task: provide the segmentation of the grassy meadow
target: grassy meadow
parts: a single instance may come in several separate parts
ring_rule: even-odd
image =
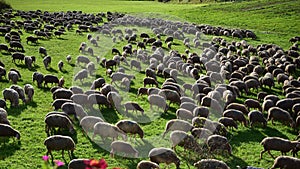
[[[41,1],[25,0],[8,0],[15,10],[39,10],[52,12],[80,10],[86,13],[110,12],[121,12],[139,16],[161,17],[168,19],[191,22],[197,24],[206,24],[231,28],[251,29],[259,36],[257,40],[247,40],[250,44],[255,45],[266,43],[274,43],[288,50],[290,44],[288,39],[299,34],[300,30],[300,0],[257,0],[231,3],[227,2],[215,3],[210,1],[203,3],[177,3],[173,1],[169,3],[161,3],[154,1],[128,1],[106,0],[90,0],[86,1],[74,0],[70,1],[64,0],[45,0]],[[52,102],[52,95],[48,88],[38,88],[34,82],[35,94],[32,102],[28,104],[21,104],[16,108],[11,108],[8,103],[8,118],[14,128],[20,131],[21,135],[20,143],[15,142],[11,139],[0,144],[0,168],[7,168],[11,169],[20,168],[41,168],[43,163],[41,156],[46,155],[46,149],[43,142],[46,137],[44,118],[48,112],[53,111]],[[145,116],[138,114],[130,114],[129,118],[139,121],[145,133],[145,143],[138,139],[129,141],[141,152],[142,158],[138,159],[125,158],[121,157],[110,158],[108,145],[100,146],[98,140],[94,141],[87,137],[79,125],[75,121],[76,135],[72,136],[76,143],[76,149],[74,153],[76,158],[104,158],[108,163],[110,168],[116,167],[134,169],[141,159],[147,159],[147,150],[160,146],[172,147],[167,137],[162,140],[161,135],[164,130],[167,121],[176,117],[175,113],[177,106],[172,105],[168,113],[155,112],[151,111],[146,96],[136,97],[137,89],[142,86],[142,80],[145,76],[143,71],[139,72],[122,63],[121,67],[125,68],[126,73],[135,75],[136,79],[132,82],[130,92],[120,92],[124,99],[138,102],[145,110]],[[40,40],[38,45],[26,44],[26,37],[30,35],[23,30],[22,43],[28,56],[36,56],[37,60],[34,66],[30,71],[22,62],[11,63],[11,56],[0,52],[0,59],[5,65],[6,71],[10,68],[15,68],[21,71],[22,77],[17,85],[23,86],[28,83],[32,84],[32,73],[36,71],[46,74],[52,74],[65,78],[65,87],[78,86],[88,89],[95,78],[102,77],[108,82],[112,81],[105,74],[105,69],[98,64],[94,76],[90,76],[83,84],[78,81],[73,81],[74,74],[84,66],[75,64],[76,56],[81,55],[78,50],[79,43],[87,41],[86,35],[76,35],[74,30],[67,32],[59,38],[54,37],[49,40]],[[269,121],[267,128],[258,127],[252,128],[241,126],[236,130],[231,130],[228,137],[233,148],[233,155],[208,155],[208,157],[224,160],[232,168],[236,168],[237,165],[244,166],[248,165],[265,168],[270,168],[274,161],[266,152],[262,160],[259,159],[259,153],[262,149],[260,142],[265,136],[277,136],[290,139],[296,139],[297,133],[289,127],[276,122],[273,126]],[[111,47],[120,49],[127,43],[119,41],[114,45],[109,38],[100,35],[99,47],[94,47],[95,55],[101,58],[112,58]],[[107,107],[99,110],[96,106],[87,110],[90,114],[102,116],[107,122],[114,123],[122,119],[128,119],[121,113]],[[181,160],[181,168],[193,168],[193,163],[205,156],[184,151],[178,147],[178,154]],[[52,58],[50,69],[45,70],[42,60],[42,56],[37,52],[40,46],[45,47]],[[259,89],[283,97],[281,87],[277,85],[272,89]],[[63,160],[60,152],[53,152],[54,157],[67,163],[69,159],[66,152]],[[0,89],[8,88],[12,83],[5,78],[0,81]],[[237,102],[242,102],[247,98],[256,98],[257,91],[253,91],[250,95],[239,98]],[[179,40],[174,42],[179,45],[173,47],[180,52],[184,52],[185,48]],[[57,63],[61,60],[65,62],[63,72],[58,71]],[[187,81],[193,83],[192,79],[179,74],[182,83]],[[148,29],[137,27],[138,33],[147,32],[154,36]],[[69,65],[65,59],[67,55],[71,55],[72,59]],[[158,76],[159,87],[163,83],[164,79]],[[0,37],[0,43],[6,43],[4,37]],[[89,55],[90,59],[96,63],[96,58]],[[142,64],[142,71],[146,68],[147,64]],[[271,152],[277,156],[281,154],[278,152]],[[198,53],[203,51],[191,49]],[[233,39],[226,38],[229,42]],[[176,168],[172,163],[171,168]],[[0,92],[0,98],[4,98]],[[124,26],[119,29],[125,30]],[[212,35],[206,38],[211,39]]]

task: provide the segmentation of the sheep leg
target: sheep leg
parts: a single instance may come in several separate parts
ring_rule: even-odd
[[[275,159],[275,158],[270,152],[270,150],[267,150],[269,154],[270,154],[273,159]]]
[[[262,159],[263,152],[264,153],[268,150],[264,150],[262,151],[261,151],[260,155],[260,159]]]
[[[62,150],[62,157],[64,160],[64,150]]]

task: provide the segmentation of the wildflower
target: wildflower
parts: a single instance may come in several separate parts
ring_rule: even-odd
[[[42,158],[44,161],[48,161],[49,160],[49,156],[45,155],[46,156],[42,156]]]
[[[54,160],[54,161],[58,167],[65,165],[65,163],[59,160]]]

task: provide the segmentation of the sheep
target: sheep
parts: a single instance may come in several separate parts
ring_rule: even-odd
[[[104,120],[102,118],[94,116],[88,116],[90,115],[83,117],[80,121],[80,125],[86,133],[90,131],[93,131],[94,127],[95,124],[99,122],[104,122]]]
[[[141,63],[139,61],[135,60],[131,60],[130,63],[130,69],[132,69],[132,67],[135,67],[140,73],[141,69]]]
[[[198,107],[194,108],[193,112],[193,116],[195,117],[200,116],[198,117],[203,117],[207,118],[208,117],[210,112],[208,108],[204,106],[196,106]]]
[[[94,93],[95,94],[90,94],[88,97],[88,103],[92,105],[97,104],[99,106],[99,110],[101,106],[104,105],[108,108],[112,107],[111,106],[109,102],[108,101],[106,96],[102,94]]]
[[[201,159],[201,160],[195,163],[194,162],[194,166],[198,169],[217,169],[215,168],[220,169],[230,169],[225,162],[219,160],[213,159]]]
[[[13,85],[11,86],[10,87],[10,88],[16,91],[17,93],[18,91],[19,99],[21,99],[23,102],[24,104],[26,102],[25,97],[25,93],[22,87],[21,87],[17,85]]]
[[[42,47],[40,47],[39,50],[39,54],[46,56],[47,56],[47,52],[46,48]]]
[[[38,72],[34,72],[32,76],[33,83],[35,81],[37,81],[37,84],[39,88],[42,87],[43,79],[44,79],[44,75],[43,74]]]
[[[145,71],[146,78],[147,77],[151,77],[155,79],[156,81],[156,76],[155,71],[149,68],[148,67]]]
[[[5,124],[1,124],[0,122],[0,137],[14,137],[18,140],[20,140],[20,132],[10,126],[11,125]]]
[[[4,100],[9,100],[11,104],[12,107],[17,107],[19,104],[19,96],[18,92],[12,89],[11,89],[5,88],[7,89],[4,89],[2,93],[4,98]]]
[[[63,69],[64,64],[62,60],[61,59],[58,63],[58,68],[62,73]]]
[[[43,60],[43,62],[45,69],[48,69],[48,65],[49,67],[51,63],[51,59],[52,60],[50,56],[45,56]]]
[[[3,75],[5,78],[6,74],[6,69],[2,66],[0,66],[0,81],[2,78]]]
[[[120,136],[124,139],[122,140],[127,140],[126,134],[121,130],[117,127],[116,126],[106,122],[97,122],[94,126],[94,130],[92,138],[92,140],[95,140],[96,135],[98,135],[102,138],[103,142],[107,137],[111,137],[113,141],[119,136]]]
[[[154,78],[150,77],[145,77],[143,80],[144,87],[146,87],[146,85],[152,85],[150,86],[156,85],[154,86],[158,87],[158,83]]]
[[[253,124],[258,123],[262,123],[264,128],[265,127],[267,126],[267,120],[266,120],[261,112],[256,110],[252,110],[254,111],[250,111],[248,115],[249,121],[250,119],[250,126],[253,127]]]
[[[133,110],[133,112],[137,111],[141,112],[142,115],[144,115],[144,110],[145,109],[141,108],[139,104],[134,102],[129,101],[125,103],[124,102],[125,112],[127,115],[129,110]]]
[[[95,65],[93,62],[89,62],[86,66],[86,68],[89,73],[89,75],[91,75],[92,76],[95,70],[96,70]]]
[[[244,126],[247,126],[248,124],[248,122],[244,115],[241,111],[233,109],[228,109],[224,111],[223,114],[224,117],[229,117],[236,121],[238,121],[244,124]]]
[[[273,159],[274,157],[270,152],[270,150],[273,150],[280,151],[282,155],[286,155],[286,153],[292,150],[293,155],[294,157],[300,147],[300,142],[298,141],[292,141],[288,140],[278,137],[265,137],[260,143],[263,147],[265,149],[260,152],[260,159],[262,159],[262,155],[267,151],[271,156]]]
[[[81,94],[73,94],[70,99],[75,103],[76,103],[83,106],[88,105],[88,95],[83,93]]]
[[[97,78],[99,79],[95,79],[92,84],[90,89],[95,90],[95,89],[99,89],[106,83],[104,78]]]
[[[137,165],[136,169],[160,169],[159,165],[156,164],[156,163],[149,161],[143,160],[141,161],[140,161]]]
[[[157,106],[158,109],[162,108],[165,111],[163,112],[168,112],[166,111],[170,108],[169,107],[166,102],[166,99],[163,97],[157,94],[152,94],[148,96],[148,100],[150,104],[150,109],[153,110],[153,107],[154,105]]]
[[[167,101],[168,99],[170,102],[169,106],[172,104],[170,103],[175,103],[180,104],[180,95],[175,91],[168,89],[163,89],[157,93],[161,96],[165,97]]]
[[[143,87],[139,87],[141,88],[138,88],[137,95],[137,97],[141,95],[147,95],[148,88]]]
[[[18,60],[22,62],[24,60],[25,56],[24,54],[19,52],[16,52],[12,54],[12,62],[16,63],[15,62],[15,60]]]
[[[278,107],[273,107],[268,110],[268,114],[267,121],[272,120],[272,124],[274,124],[274,120],[276,120],[281,121],[285,123],[289,123],[292,128],[293,128],[295,127],[295,123],[289,112]]]
[[[122,81],[123,78],[126,77],[130,80],[135,79],[134,75],[130,75],[123,73],[119,72],[115,72],[114,74],[113,72],[111,76],[110,76],[112,79],[111,84],[117,81]]]
[[[298,169],[300,164],[300,160],[296,158],[287,156],[278,156],[274,161],[274,163],[272,167],[270,169],[280,168],[285,169]]]
[[[286,98],[282,99],[278,101],[277,100],[276,107],[278,107],[284,110],[288,110],[286,111],[292,110],[292,106],[293,108],[294,103],[293,99],[289,98]]]
[[[175,152],[177,150],[175,149],[177,145],[183,147],[184,149],[188,149],[193,151],[196,152],[200,153],[201,152],[201,148],[199,144],[196,141],[193,135],[187,134],[186,132],[178,130],[174,130],[176,131],[172,131],[170,135],[170,140],[172,144],[172,148]]]
[[[114,154],[117,153],[125,153],[124,156],[128,156],[131,155],[136,158],[138,157],[139,152],[133,147],[129,143],[122,141],[120,141],[116,140],[118,141],[113,141],[111,144],[111,148],[110,155],[113,159],[114,158]]]
[[[89,165],[90,159],[74,159],[70,161],[68,165],[68,169],[85,169],[87,166],[88,163]]]
[[[106,69],[111,68],[113,71],[113,67],[115,67],[115,69],[117,65],[117,61],[115,60],[107,60],[106,62],[106,59],[104,65]]]
[[[55,133],[55,127],[58,127],[59,129],[59,130],[63,128],[68,129],[71,134],[74,134],[75,132],[75,130],[71,121],[65,116],[57,114],[52,114],[47,116],[46,115],[44,122],[45,120],[45,124],[46,122],[45,130],[48,136],[53,133]]]
[[[76,58],[77,64],[83,63],[87,64],[91,61],[90,60],[88,57],[84,56],[79,56]]]
[[[0,99],[0,108],[7,109],[6,101],[4,99]]]
[[[237,129],[238,129],[238,125],[237,124],[232,118],[226,117],[222,117],[218,119],[218,122],[222,123],[225,127],[231,127]]]
[[[64,150],[67,150],[69,155],[70,159],[72,159],[73,153],[73,152],[75,149],[75,144],[72,138],[68,136],[56,135],[55,135],[47,137],[44,141],[44,145],[45,145],[47,149],[47,153],[45,154],[49,155],[50,153],[52,161],[53,161],[54,157],[53,159],[52,151],[57,151],[62,150],[62,156],[64,159]]]
[[[79,120],[88,115],[84,110],[82,106],[78,104],[74,103],[66,102],[68,103],[64,103],[61,107],[62,111],[69,115],[72,114],[76,117],[74,118],[78,120],[79,117]]]
[[[100,93],[106,95],[107,96],[110,91],[118,92],[118,91],[115,87],[110,84],[106,84],[101,88]]]
[[[82,88],[78,86],[72,86],[69,88],[73,93],[74,94],[83,94],[84,92]]]
[[[142,140],[144,136],[144,132],[137,122],[130,120],[121,120],[116,123],[116,126],[125,133],[127,134],[128,133],[133,134],[135,137],[137,133]]]
[[[62,109],[61,108],[61,107],[64,103],[68,102],[72,102],[72,100],[66,99],[55,99],[53,103],[52,104],[53,108],[54,106],[54,110]]]
[[[262,108],[259,102],[259,101],[252,99],[246,99],[244,102],[245,106],[249,109],[248,110],[251,108],[258,108],[261,112],[262,110]]]
[[[230,156],[231,154],[232,149],[226,137],[219,135],[212,135],[210,136],[209,136],[206,142],[206,143],[208,147],[210,152],[212,152],[218,149],[225,150],[229,153]]]
[[[174,151],[168,148],[160,147],[156,148],[151,149],[148,155],[148,156],[150,159],[150,161],[154,162],[159,165],[159,163],[166,163],[168,165],[172,163],[174,163],[176,165],[176,169],[179,169],[180,167],[180,159],[179,159]]]
[[[25,64],[28,68],[29,69],[33,68],[32,67],[33,60],[32,59],[30,56],[25,56],[24,59]]]
[[[176,117],[179,119],[190,121],[192,120],[194,116],[193,116],[192,112],[183,108],[180,108],[176,110]]]
[[[60,88],[56,90],[52,93],[53,97],[52,96],[53,100],[58,99],[70,99],[73,94],[73,92],[71,90],[62,88]]]
[[[274,104],[275,106],[276,104],[280,99],[278,96],[274,95],[267,95],[266,97],[265,95],[264,101],[267,100],[272,100],[272,101]]]
[[[88,78],[88,71],[85,69],[80,70],[76,75],[75,74],[74,81],[80,80],[80,82],[83,83],[82,81],[84,80],[82,79]]]
[[[192,130],[193,128],[192,124],[191,124],[188,122],[183,120],[177,119],[171,119],[173,120],[169,120],[166,124],[165,130],[162,137],[163,137],[170,131],[178,130],[187,132]]]
[[[59,82],[59,80],[57,76],[49,74],[45,75],[43,79],[44,83],[44,87],[49,85],[47,84],[49,83],[53,84],[54,83],[58,84]]]
[[[192,129],[191,133],[194,137],[198,139],[202,139],[207,140],[208,137],[214,134],[209,130],[205,128],[195,128],[193,129]]]
[[[7,118],[7,113],[5,109],[1,108],[0,109],[0,124],[5,124],[10,125],[10,123],[8,119]]]
[[[204,128],[209,130],[214,133],[212,134],[217,134],[225,136],[227,135],[227,131],[225,126],[221,123],[214,121],[212,121],[206,118],[202,117],[195,117],[192,119],[192,123],[193,127]]]
[[[131,81],[126,77],[125,76],[122,80],[120,85],[124,87],[127,92],[128,90],[129,92],[130,86]]]
[[[10,81],[11,80],[13,84],[17,84],[17,80],[18,81],[20,77],[17,72],[13,71],[9,71],[8,76],[8,80]]]
[[[245,105],[237,103],[231,103],[225,107],[227,108],[225,109],[233,109],[238,110],[242,112],[246,115],[248,115],[249,111],[245,106]]]

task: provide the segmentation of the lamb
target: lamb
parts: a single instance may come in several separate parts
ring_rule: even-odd
[[[75,130],[71,121],[65,116],[57,114],[52,114],[47,116],[46,115],[44,122],[45,120],[45,124],[46,122],[45,130],[48,136],[51,134],[55,133],[55,127],[58,127],[59,129],[59,130],[63,128],[65,129],[69,129],[69,132],[72,134],[76,133],[75,132]]]
[[[209,130],[205,128],[195,128],[193,129],[192,129],[191,133],[194,137],[198,139],[202,139],[207,140],[208,137],[214,134]]]
[[[224,111],[223,114],[224,117],[229,117],[236,121],[238,121],[244,124],[244,126],[247,126],[248,125],[248,121],[245,117],[241,111],[233,109],[228,109]]]
[[[180,108],[176,110],[176,117],[179,119],[190,121],[194,118],[194,117],[191,111],[187,110],[183,108]]]
[[[13,84],[17,84],[17,80],[18,81],[20,77],[17,72],[13,71],[9,71],[8,76],[8,80],[10,81],[11,80]]]
[[[245,106],[249,109],[248,110],[251,108],[256,108],[260,110],[258,111],[262,111],[262,108],[258,100],[250,99],[246,99],[244,102]]]
[[[252,128],[253,124],[258,123],[262,123],[264,128],[265,127],[267,126],[267,120],[266,120],[261,112],[256,110],[252,110],[254,111],[249,112],[248,117],[250,121],[250,125]]]
[[[300,160],[299,159],[287,156],[278,156],[274,161],[274,163],[272,167],[270,169],[280,168],[285,169],[298,169],[300,164]]]
[[[77,64],[83,63],[87,64],[91,61],[90,60],[88,57],[84,56],[79,56],[75,59],[77,60]]]
[[[51,59],[52,60],[50,56],[46,56],[45,58],[44,56],[43,62],[45,69],[48,69],[48,67],[51,63]]]
[[[60,89],[55,90],[52,95],[53,95],[53,100],[58,99],[70,99],[73,94],[73,92],[71,90],[62,88],[58,88]]]
[[[5,124],[10,125],[10,123],[8,119],[7,118],[7,113],[5,109],[1,108],[0,109],[0,124]]]
[[[11,104],[12,107],[17,107],[19,104],[19,96],[18,92],[14,91],[16,90],[5,88],[7,89],[4,89],[2,93],[4,98],[4,100],[9,100]]]
[[[229,153],[230,156],[231,154],[232,149],[226,137],[218,135],[212,135],[210,136],[209,136],[206,143],[208,147],[210,152],[212,152],[218,149],[225,150]]]
[[[17,85],[13,85],[9,87],[14,90],[18,93],[19,97],[19,100],[20,98],[23,102],[24,104],[26,102],[25,97],[25,93],[22,87],[21,87]]]
[[[214,159],[201,159],[201,160],[195,163],[194,162],[194,166],[198,169],[217,169],[215,168],[222,169],[230,169],[225,162]]]
[[[44,83],[44,87],[49,85],[47,84],[49,83],[53,84],[54,83],[58,84],[59,82],[59,80],[57,76],[49,74],[45,75],[43,79]]]
[[[237,129],[238,129],[238,125],[237,124],[232,118],[226,117],[222,117],[218,119],[218,122],[222,123],[225,127],[231,127]]]
[[[108,101],[106,96],[102,94],[94,93],[95,94],[90,94],[88,97],[88,103],[92,105],[97,104],[99,106],[99,110],[101,106],[104,105],[108,108],[112,107],[111,106],[109,102]]]
[[[97,78],[99,79],[95,79],[92,84],[91,87],[92,90],[99,89],[102,87],[104,87],[102,86],[106,83],[104,78]]]
[[[55,135],[47,137],[44,141],[44,145],[46,146],[47,150],[47,155],[50,154],[51,156],[52,162],[54,158],[53,159],[52,151],[57,151],[62,150],[62,156],[64,159],[64,150],[67,150],[69,155],[70,159],[72,159],[73,153],[73,152],[75,149],[75,144],[72,138],[68,136],[56,135]]]
[[[85,69],[80,70],[76,75],[75,74],[74,81],[79,80],[81,81],[82,84],[83,82],[82,83],[83,79],[88,78],[88,71]]]
[[[172,148],[175,152],[177,150],[175,149],[177,145],[183,147],[184,149],[188,149],[198,153],[202,152],[199,144],[195,139],[193,135],[187,134],[187,133],[183,131],[175,130],[176,131],[172,131],[170,135],[170,140],[172,144]]]
[[[142,115],[144,115],[144,109],[140,107],[141,106],[137,103],[133,102],[128,101],[130,102],[126,102],[124,105],[125,109],[125,113],[128,114],[128,110],[133,110],[133,112],[137,111],[141,112]]]
[[[61,109],[61,107],[64,103],[68,102],[72,102],[72,100],[66,99],[58,99],[54,100],[54,102],[52,104],[52,106],[54,107],[54,111],[55,110]]]
[[[121,120],[116,123],[116,126],[125,133],[127,134],[128,133],[135,135],[136,135],[137,133],[142,140],[144,136],[144,132],[137,122],[130,120]]]
[[[149,161],[141,160],[143,161],[140,161],[137,165],[136,169],[160,169],[159,165],[156,164],[156,163]]]
[[[29,69],[33,68],[32,67],[33,60],[32,59],[30,56],[25,56],[24,59],[25,64],[28,68]]]
[[[58,69],[62,72],[63,71],[63,67],[64,65],[63,61],[60,60],[58,63]]]
[[[118,141],[113,141],[111,144],[111,149],[110,154],[112,158],[114,158],[114,154],[117,153],[124,153],[124,156],[128,156],[132,155],[133,157],[137,158],[139,153],[133,146],[128,143],[123,141],[120,141],[116,140]]]
[[[166,102],[166,99],[163,97],[157,94],[152,94],[148,96],[148,100],[150,104],[150,109],[153,110],[153,107],[154,105],[157,106],[158,109],[162,108],[165,111],[163,112],[168,112],[166,111],[170,108],[169,107]]]
[[[82,106],[78,104],[74,103],[66,102],[68,103],[64,103],[61,108],[63,112],[64,112],[69,115],[73,114],[76,117],[74,118],[78,120],[79,117],[79,120],[88,115],[84,110]]]
[[[10,126],[11,125],[5,124],[1,124],[0,122],[0,137],[16,137],[17,140],[20,140],[20,132]]]
[[[132,67],[135,67],[140,73],[141,69],[141,63],[139,61],[135,60],[131,60],[130,63],[130,69],[132,69]]]
[[[192,124],[191,124],[188,122],[183,120],[177,119],[171,119],[173,120],[169,120],[166,125],[165,130],[162,137],[164,137],[169,131],[173,131],[178,130],[186,132],[191,131],[193,128]]]
[[[260,159],[262,159],[262,156],[267,150],[273,159],[274,157],[270,152],[270,150],[273,150],[280,151],[282,155],[286,155],[286,153],[292,150],[293,155],[294,157],[300,147],[300,142],[298,141],[292,141],[288,140],[278,137],[267,137],[263,139],[260,144],[264,147],[264,149],[260,154]]]
[[[99,122],[104,122],[104,120],[102,118],[94,116],[87,116],[83,117],[80,121],[80,125],[87,134],[89,131],[93,131],[94,127],[95,124]]]
[[[6,101],[4,99],[0,99],[0,108],[7,109]]]
[[[96,135],[98,135],[102,138],[103,142],[105,138],[110,137],[111,137],[113,141],[119,136],[120,136],[124,139],[122,140],[127,140],[126,134],[121,130],[117,127],[116,126],[106,122],[97,122],[94,126],[94,131],[93,133],[92,140],[95,140]]]
[[[276,120],[281,121],[285,123],[289,123],[292,128],[296,127],[295,126],[295,123],[289,112],[278,107],[273,107],[268,110],[268,116],[267,121],[272,120],[272,124],[274,124],[274,120]]]
[[[42,47],[40,47],[39,50],[39,54],[46,56],[47,56],[47,52],[46,48]]]
[[[154,162],[159,165],[159,163],[166,163],[168,165],[172,163],[174,163],[176,165],[176,169],[179,169],[180,167],[180,159],[179,159],[174,151],[168,148],[160,147],[156,148],[151,149],[148,155],[148,156],[150,159],[150,161]]]
[[[44,79],[44,75],[43,74],[38,72],[34,72],[32,76],[33,83],[35,81],[37,81],[37,84],[39,88],[42,87],[43,79]]]

